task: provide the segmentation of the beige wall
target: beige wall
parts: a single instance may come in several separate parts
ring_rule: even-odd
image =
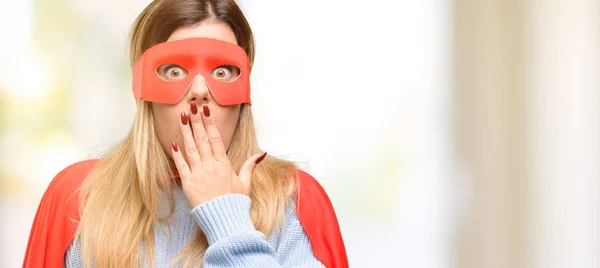
[[[465,163],[473,185],[470,215],[466,225],[460,227],[456,247],[457,259],[455,267],[467,268],[544,267],[600,267],[598,253],[600,249],[600,123],[600,1],[577,1],[565,0],[543,1],[491,0],[485,1],[454,1],[454,108],[456,152],[457,161]]]
[[[524,169],[523,162],[524,122],[522,118],[524,97],[522,36],[523,8],[521,1],[513,0],[479,1],[455,1],[454,69],[455,73],[454,93],[455,97],[455,140],[458,160],[466,164],[472,180],[471,219],[460,231],[457,249],[458,267],[489,268],[520,267],[523,257],[523,218],[522,214]]]

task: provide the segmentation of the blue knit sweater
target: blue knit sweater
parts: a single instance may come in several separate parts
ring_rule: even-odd
[[[244,195],[232,194],[222,196],[189,210],[188,202],[181,188],[177,188],[175,194],[176,210],[170,224],[171,239],[158,228],[155,228],[155,267],[172,267],[171,262],[193,237],[192,231],[194,224],[198,224],[206,236],[209,246],[204,257],[204,267],[258,267],[262,268],[271,267],[325,267],[314,255],[309,240],[300,223],[296,214],[294,198],[286,205],[285,219],[281,225],[266,239],[263,234],[255,229],[250,217],[250,198]],[[65,257],[65,267],[82,267],[81,253],[79,243],[74,242],[70,245]]]

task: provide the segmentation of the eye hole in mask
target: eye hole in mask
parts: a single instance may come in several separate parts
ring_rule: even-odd
[[[216,68],[211,72],[211,76],[215,79],[220,81],[229,83],[235,81],[240,77],[241,73],[240,69],[238,67],[231,65],[224,65]]]
[[[178,81],[183,79],[187,76],[188,72],[183,68],[177,65],[173,64],[164,64],[160,66],[159,66],[157,70],[157,73],[160,78],[165,81],[170,82]]]

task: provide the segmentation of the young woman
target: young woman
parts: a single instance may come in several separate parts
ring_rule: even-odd
[[[23,267],[330,267],[348,267],[346,253],[335,214],[328,197],[318,183],[308,174],[296,169],[293,163],[269,156],[258,148],[251,109],[249,75],[254,56],[253,34],[240,9],[233,0],[154,0],[138,17],[133,28],[130,47],[133,70],[133,91],[137,104],[137,115],[129,134],[104,158],[75,163],[59,173],[49,186],[40,204],[34,221]]]

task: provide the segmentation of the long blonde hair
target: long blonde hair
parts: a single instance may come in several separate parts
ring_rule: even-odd
[[[173,169],[172,160],[162,147],[152,112],[152,103],[139,101],[133,126],[125,138],[109,153],[99,163],[81,186],[81,217],[75,239],[81,243],[83,264],[87,267],[137,267],[147,263],[153,266],[155,250],[154,227],[167,222],[174,212],[173,187],[179,187],[177,180],[169,179]],[[132,29],[130,49],[132,67],[145,50],[158,43],[165,42],[174,30],[185,25],[195,24],[207,19],[216,19],[227,23],[236,35],[239,45],[245,49],[252,64],[254,57],[254,45],[252,31],[237,4],[232,0],[155,0],[138,16]],[[256,229],[268,236],[282,221],[286,203],[292,195],[295,187],[294,175],[297,169],[293,163],[268,156],[255,168],[252,180],[251,207],[251,218]],[[228,153],[235,172],[239,172],[242,162],[259,151],[250,105],[242,104],[239,119]],[[176,264],[186,267],[199,264],[208,246],[206,238],[198,226],[194,226],[196,235],[177,257]]]

